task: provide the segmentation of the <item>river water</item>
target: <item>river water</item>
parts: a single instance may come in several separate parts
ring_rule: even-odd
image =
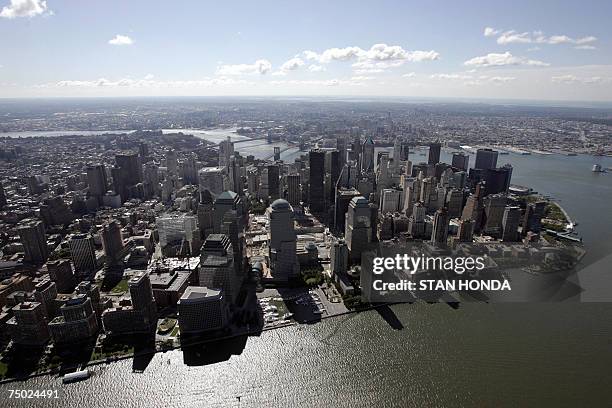
[[[11,388],[58,389],[58,400],[7,400],[4,406],[159,407],[248,406],[311,407],[400,406],[610,406],[612,317],[612,270],[612,174],[590,172],[593,163],[612,168],[612,159],[588,156],[530,155],[511,154],[499,157],[499,164],[510,163],[514,166],[513,183],[528,186],[557,200],[579,224],[577,231],[583,238],[587,252],[577,279],[584,290],[580,297],[561,303],[523,304],[495,304],[463,303],[457,310],[443,304],[405,304],[391,307],[402,326],[391,325],[375,311],[328,319],[314,325],[300,325],[262,333],[259,337],[250,337],[240,354],[215,364],[184,365],[185,353],[175,351],[156,355],[142,374],[132,373],[132,362],[127,360],[95,368],[94,375],[87,381],[63,386],[57,377],[39,377],[20,383],[0,385],[3,400]],[[264,157],[272,153],[272,147],[253,141],[235,145],[238,152]],[[290,161],[299,153],[288,151],[283,159]],[[411,159],[415,162],[425,160],[417,152]],[[449,162],[449,152],[443,152],[443,160]]]

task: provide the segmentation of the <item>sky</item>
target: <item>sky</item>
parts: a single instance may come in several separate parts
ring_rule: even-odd
[[[0,97],[185,96],[359,96],[483,98],[570,101],[612,101],[612,1],[592,1],[505,1],[483,0],[461,1],[343,1],[301,1],[113,0],[0,0]]]

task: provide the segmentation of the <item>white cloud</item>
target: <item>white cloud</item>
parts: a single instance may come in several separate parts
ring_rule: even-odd
[[[356,57],[365,51],[358,47],[346,47],[344,48],[334,48],[328,49],[319,54],[313,51],[309,50],[304,51],[303,53],[306,59],[310,60],[314,60],[320,63],[328,63],[332,61],[337,60],[344,61],[352,59]]]
[[[307,86],[316,85],[329,86],[329,87],[333,86],[337,86],[343,84],[348,84],[348,81],[341,81],[337,79],[332,79],[330,80],[280,80],[270,81],[269,84],[274,85],[309,85]]]
[[[308,66],[308,70],[312,72],[322,72],[326,70],[326,68],[325,67],[321,65],[312,64]]]
[[[442,73],[434,74],[429,76],[430,79],[454,82],[459,84],[468,86],[491,85],[497,85],[513,81],[517,78],[509,76],[499,76],[477,75],[479,76],[461,73],[454,73],[450,74]]]
[[[514,30],[509,30],[505,31],[494,29],[490,27],[486,27],[483,34],[487,37],[493,37],[499,35],[496,40],[499,45],[515,44],[547,44],[551,45],[566,44],[582,45],[589,44],[597,41],[597,38],[593,36],[588,36],[577,38],[573,38],[567,35],[562,34],[547,36],[541,31],[523,32],[518,32]]]
[[[410,73],[406,73],[402,75],[402,77],[407,78],[411,78],[416,77],[416,73],[414,72],[408,72]]]
[[[0,17],[8,18],[11,19],[21,17],[33,17],[37,15],[43,14],[47,9],[47,5],[46,1],[38,0],[11,0],[9,6],[4,6],[0,12]],[[53,13],[49,10],[49,14]]]
[[[144,79],[147,80],[152,80],[154,77],[154,75],[149,73],[150,74],[145,75]]]
[[[252,75],[259,74],[264,75],[271,71],[272,67],[271,63],[265,59],[260,59],[251,64],[222,65],[217,68],[217,75]]]
[[[162,81],[154,80],[150,74],[141,79],[124,78],[113,81],[105,78],[101,78],[92,80],[64,80],[53,83],[49,83],[35,86],[38,88],[100,88],[117,88],[121,87],[140,88],[194,88],[233,85],[250,85],[254,82],[223,77],[213,78],[206,78],[198,80],[174,80]]]
[[[377,79],[375,77],[367,76],[353,76],[352,78],[351,76],[351,81],[365,81]]]
[[[497,35],[500,31],[501,30],[497,30],[491,27],[485,27],[484,32],[484,36],[489,37]]]
[[[548,66],[549,64],[538,60],[534,60],[523,57],[514,56],[508,51],[504,53],[490,53],[484,56],[475,57],[464,62],[464,65],[476,67],[493,67],[513,65],[540,66]]]
[[[300,58],[299,57],[295,57],[291,59],[282,64],[280,68],[281,71],[286,73],[286,72],[295,70],[299,68],[300,67],[305,65],[304,61]]]
[[[115,37],[108,41],[108,44],[113,45],[131,45],[135,42],[129,37],[124,35],[118,34]]]
[[[596,48],[595,46],[586,44],[584,45],[578,45],[574,47],[574,49],[585,50],[595,50]]]
[[[606,78],[599,76],[583,77],[579,77],[575,75],[571,74],[562,75],[556,76],[551,77],[552,82],[558,83],[569,84],[574,84],[578,83],[585,84],[597,84],[609,82],[612,80],[612,78]]]

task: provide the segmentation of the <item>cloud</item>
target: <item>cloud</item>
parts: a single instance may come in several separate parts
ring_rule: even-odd
[[[195,88],[234,85],[251,85],[255,83],[232,78],[221,77],[215,78],[205,78],[198,80],[173,80],[163,81],[153,80],[153,76],[149,74],[142,79],[138,79],[124,78],[113,81],[105,78],[100,78],[92,80],[64,80],[53,83],[48,83],[35,86],[39,88],[117,88],[121,87],[140,88]]]
[[[551,77],[551,81],[555,83],[570,84],[574,84],[578,83],[585,84],[597,84],[611,82],[612,78],[606,78],[599,76],[583,77],[579,77],[575,75],[571,74],[562,75],[556,76]]]
[[[375,77],[367,76],[353,76],[352,78],[351,76],[351,81],[365,81],[377,79]]]
[[[489,37],[497,35],[500,31],[501,30],[497,30],[491,27],[485,27],[484,32],[484,36]]]
[[[567,35],[562,34],[547,36],[541,31],[523,32],[518,32],[514,30],[509,30],[505,31],[494,29],[490,27],[486,27],[483,34],[487,37],[493,37],[498,35],[496,42],[501,45],[514,44],[547,44],[551,45],[566,44],[582,45],[589,44],[597,41],[597,38],[593,36],[586,36],[578,38],[573,38]]]
[[[312,72],[322,72],[326,70],[326,68],[325,67],[321,65],[312,64],[308,66],[308,70]]]
[[[486,55],[472,58],[464,62],[464,66],[483,67],[494,67],[514,65],[537,66],[549,66],[550,64],[537,60],[534,60],[523,57],[514,56],[508,51],[504,53],[490,53]]]
[[[11,19],[21,17],[33,17],[44,13],[47,9],[47,5],[46,1],[38,0],[11,0],[9,5],[2,8],[0,12],[0,17],[8,18]],[[49,9],[48,13],[53,14]]]
[[[277,80],[268,82],[272,85],[315,85],[330,86],[328,87],[337,86],[343,84],[348,84],[348,81],[341,81],[337,79],[332,79],[330,80]]]
[[[373,73],[382,72],[387,69],[400,66],[407,62],[419,62],[436,60],[440,58],[440,54],[433,50],[426,51],[422,50],[408,51],[398,45],[389,45],[382,43],[371,46],[368,50],[353,46],[342,48],[333,48],[327,49],[320,53],[310,50],[306,50],[301,54],[308,60],[315,61],[321,64],[326,64],[332,61],[342,61],[357,60],[352,66],[356,73]]]
[[[595,50],[596,48],[595,46],[586,44],[584,45],[578,45],[574,47],[574,49],[585,50]]]
[[[446,81],[457,82],[457,83],[469,86],[473,86],[489,84],[494,84],[492,85],[507,83],[516,80],[516,77],[506,76],[470,75],[469,74],[457,73],[448,74],[444,73],[439,73],[437,74],[433,74],[429,76],[430,79]]]
[[[416,73],[414,72],[408,72],[410,73],[406,73],[402,75],[402,77],[407,78],[411,78],[416,77]]]
[[[265,59],[260,59],[251,64],[222,65],[217,68],[217,75],[223,75],[221,76],[230,75],[254,75],[258,74],[262,75],[266,74],[271,71],[272,67],[271,62]]]
[[[281,71],[286,73],[286,72],[295,70],[299,68],[300,67],[305,65],[305,63],[302,59],[298,57],[295,57],[291,59],[282,64],[280,68]]]
[[[124,35],[118,34],[115,37],[108,41],[108,44],[113,45],[120,45],[118,46],[127,45],[131,45],[135,42],[129,37]]]

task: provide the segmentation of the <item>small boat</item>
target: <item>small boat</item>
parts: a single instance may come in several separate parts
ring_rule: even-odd
[[[602,166],[598,164],[594,164],[592,168],[592,172],[603,172]]]
[[[84,380],[89,378],[90,376],[90,371],[86,369],[84,370],[76,371],[71,373],[65,374],[62,379],[62,381],[64,384],[76,382]]]

